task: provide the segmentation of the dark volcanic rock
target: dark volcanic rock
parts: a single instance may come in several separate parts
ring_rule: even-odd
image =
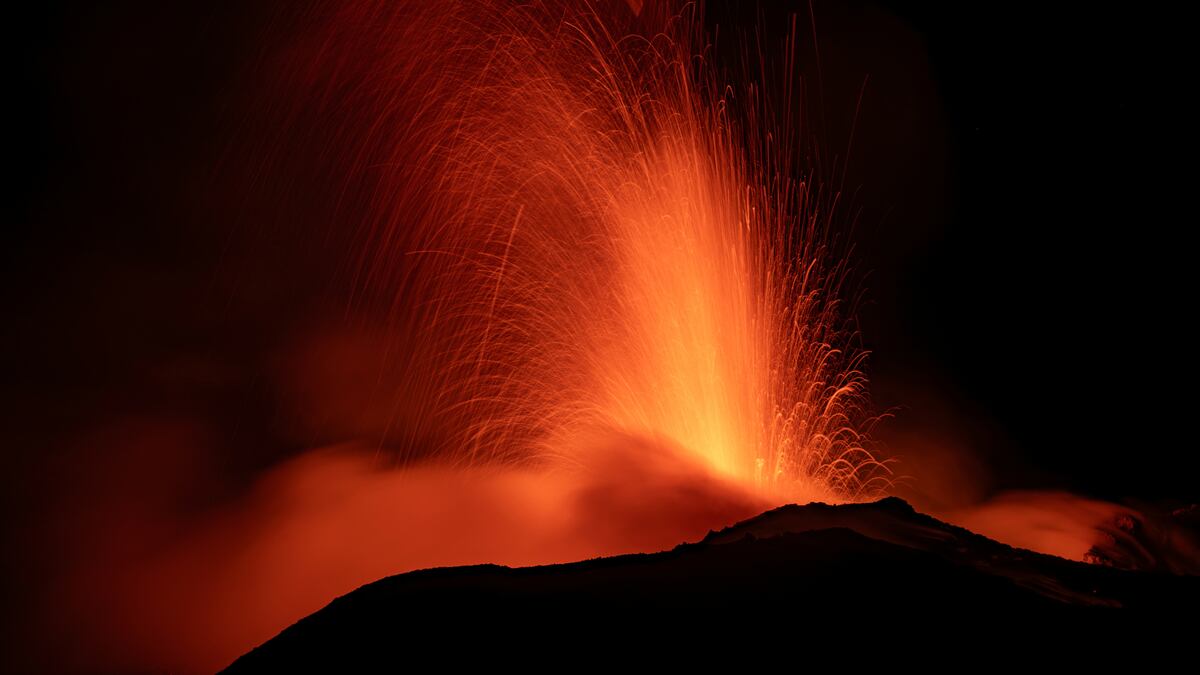
[[[1129,509],[1101,526],[1102,537],[1085,556],[1088,561],[1124,569],[1200,575],[1200,505],[1193,504],[1170,510],[1144,505]]]
[[[1105,633],[1126,641],[1130,630],[1174,625],[1200,601],[1200,578],[1135,572],[1073,562],[1006,546],[914,511],[902,500],[890,498],[872,504],[785,506],[667,552],[620,556],[559,565],[515,569],[491,565],[423,570],[379,580],[338,599],[237,660],[227,673],[342,670],[366,664],[390,670],[435,658],[445,662],[498,660],[512,662],[524,650],[584,650],[609,657],[686,649],[701,654],[715,643],[765,646],[809,642],[823,635],[869,632],[954,634],[1000,646],[1048,639],[1060,644],[1072,633],[1092,644]]]

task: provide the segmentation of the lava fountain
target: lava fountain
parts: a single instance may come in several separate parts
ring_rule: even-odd
[[[728,84],[707,56],[696,5],[670,10],[589,3],[449,3],[350,6],[335,22],[334,36],[373,34],[371,71],[363,86],[338,101],[366,119],[372,166],[380,173],[357,267],[361,291],[390,298],[391,322],[418,343],[408,356],[425,392],[423,417],[455,431],[440,439],[437,455],[465,464],[534,465],[552,471],[590,465],[592,455],[621,437],[676,447],[719,475],[783,501],[843,501],[875,496],[888,484],[889,471],[870,449],[871,416],[862,367],[865,357],[843,298],[849,272],[832,231],[840,195],[820,187],[803,165],[794,92],[785,79],[782,97],[765,94],[766,62],[757,66],[758,79]]]

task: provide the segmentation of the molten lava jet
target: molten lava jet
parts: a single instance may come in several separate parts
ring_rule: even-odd
[[[361,260],[362,292],[389,297],[396,330],[420,335],[410,356],[428,394],[427,417],[455,431],[441,440],[436,455],[465,465],[532,464],[553,470],[582,463],[614,434],[675,446],[721,476],[779,500],[854,500],[879,494],[890,473],[870,449],[871,414],[862,367],[866,354],[853,333],[851,308],[842,296],[849,272],[832,238],[841,195],[817,184],[801,164],[799,130],[787,128],[791,90],[774,101],[759,82],[726,82],[705,58],[695,6],[661,18],[635,15],[620,5],[564,8],[548,3],[445,3],[379,8],[354,3],[335,19],[331,50],[349,61],[336,72],[362,82],[335,104],[352,109],[378,177]],[[337,38],[371,36],[371,59]]]

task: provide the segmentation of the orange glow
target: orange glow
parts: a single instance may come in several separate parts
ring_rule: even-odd
[[[378,152],[392,158],[377,189],[362,277],[367,294],[393,297],[393,321],[400,333],[421,335],[412,367],[428,373],[429,416],[458,431],[444,438],[437,454],[471,466],[495,464],[575,465],[585,461],[596,436],[633,435],[676,445],[722,475],[782,500],[853,500],[875,496],[887,485],[887,468],[871,453],[863,359],[840,297],[847,270],[829,244],[838,196],[815,189],[800,165],[798,133],[755,81],[727,89],[705,58],[693,7],[664,20],[635,16],[618,3],[603,14],[590,6],[479,4],[437,3],[437,10],[367,13],[373,26],[420,37],[387,43],[384,72],[355,104],[377,132]]]
[[[1101,533],[1112,525],[1120,515],[1131,513],[1130,509],[1107,502],[1082,498],[1068,493],[1044,491],[1022,491],[1001,494],[981,504],[937,515],[948,521],[1012,546],[1036,551],[1078,561],[1085,561],[1091,549],[1104,541]]]
[[[92,523],[98,539],[82,549],[85,555],[45,602],[47,615],[35,620],[75,646],[55,667],[91,672],[99,664],[112,671],[213,672],[297,620],[359,586],[396,573],[439,566],[489,563],[511,565],[549,564],[623,553],[665,550],[761,512],[771,504],[695,464],[675,448],[634,438],[612,438],[589,455],[589,464],[554,473],[513,467],[467,468],[435,464],[383,471],[373,468],[370,450],[351,446],[318,449],[272,470],[243,500],[196,521],[165,523],[151,500],[139,509],[119,506],[109,512],[81,503],[88,515],[73,520]],[[169,430],[144,439],[152,443],[178,443],[184,430]],[[127,541],[114,541],[100,533],[122,533]]]

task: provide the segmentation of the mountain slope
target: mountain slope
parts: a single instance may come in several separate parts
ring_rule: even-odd
[[[491,565],[425,570],[386,578],[345,595],[234,662],[228,673],[372,667],[397,668],[434,658],[473,662],[530,658],[565,651],[616,656],[706,648],[714,644],[780,645],[886,627],[891,634],[936,630],[998,644],[1016,639],[1066,639],[1064,626],[1092,641],[1104,634],[1118,635],[1157,624],[1168,629],[1182,610],[1190,611],[1200,599],[1199,578],[1132,572],[1074,562],[1009,547],[914,511],[901,500],[890,498],[872,504],[785,506],[667,552],[620,556],[559,565],[515,569]]]

